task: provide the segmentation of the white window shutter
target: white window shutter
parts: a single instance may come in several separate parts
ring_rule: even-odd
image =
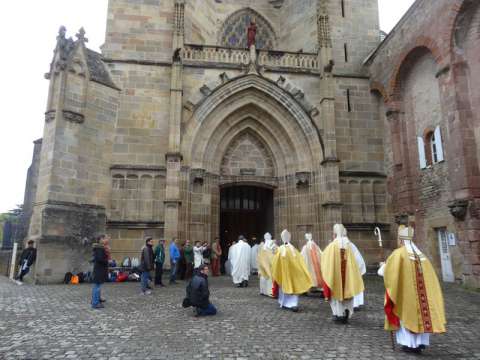
[[[437,153],[437,162],[440,162],[444,161],[443,143],[440,126],[438,126],[435,128],[435,132],[434,134],[435,138],[435,142]]]
[[[425,148],[424,141],[422,137],[418,137],[418,147],[419,159],[420,167],[421,169],[425,169],[427,166],[427,162],[425,152]]]

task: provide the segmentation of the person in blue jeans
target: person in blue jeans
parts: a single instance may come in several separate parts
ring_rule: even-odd
[[[104,308],[103,302],[101,298],[101,285],[107,281],[108,275],[108,257],[109,259],[108,250],[108,245],[109,239],[107,235],[99,235],[97,243],[93,244],[93,269],[92,280],[93,284],[91,305],[93,309],[99,309]]]
[[[178,262],[180,258],[180,252],[177,245],[177,240],[178,239],[174,238],[169,247],[169,251],[171,268],[170,279],[169,283],[172,284],[176,284],[176,275],[178,266]]]
[[[148,295],[152,293],[148,288],[148,283],[151,277],[150,274],[154,267],[154,258],[153,245],[153,241],[152,237],[147,237],[145,241],[145,245],[142,249],[140,264],[141,276],[141,290],[143,295]]]
[[[210,303],[209,298],[210,293],[209,292],[208,280],[209,268],[207,264],[203,264],[195,270],[194,275],[192,279],[187,287],[187,298],[189,299],[191,306],[195,307],[196,316],[209,316],[216,315],[217,311],[214,305]]]

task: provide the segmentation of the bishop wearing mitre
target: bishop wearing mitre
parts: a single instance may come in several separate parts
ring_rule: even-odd
[[[308,269],[313,282],[313,288],[318,290],[323,288],[323,281],[321,273],[321,258],[322,252],[320,248],[314,241],[311,233],[306,233],[305,235],[306,243],[303,247],[301,253]]]
[[[364,285],[359,265],[356,259],[354,249],[350,241],[347,236],[347,232],[345,228],[342,224],[336,224],[333,229],[335,238],[325,249],[322,255],[321,262],[321,269],[324,282],[323,286],[325,299],[329,301],[335,322],[347,323],[353,314],[354,297],[360,294],[364,291]]]
[[[264,236],[264,242],[259,245],[257,260],[260,288],[260,294],[271,297],[275,297],[277,296],[272,278],[272,268],[273,260],[278,248],[270,233],[266,233]]]
[[[286,230],[281,233],[281,237],[283,244],[279,248],[273,260],[272,267],[272,277],[279,287],[278,302],[282,308],[291,310],[294,312],[298,312],[299,295],[308,292],[313,285],[312,280],[307,268],[304,260],[299,251],[290,243],[291,239],[290,233]]]
[[[378,274],[384,277],[385,293],[385,302],[384,306],[385,318],[385,330],[394,331],[396,336],[396,342],[401,345],[405,352],[420,353],[429,345],[430,334],[446,333],[446,321],[442,291],[435,271],[430,261],[418,248],[413,242],[414,232],[413,226],[400,225],[398,232],[398,239],[402,246],[395,250],[388,258],[385,264],[380,267]]]

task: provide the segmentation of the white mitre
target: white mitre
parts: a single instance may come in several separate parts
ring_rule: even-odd
[[[286,229],[282,231],[281,236],[282,241],[284,245],[280,248],[282,251],[282,256],[285,256],[287,248],[294,247],[290,244],[291,238],[291,234]],[[292,253],[295,254],[295,252]]]
[[[422,256],[423,254],[414,243],[413,241],[414,233],[414,228],[410,226],[400,225],[398,229],[398,239],[403,243],[406,248],[408,253],[411,255],[415,255]]]
[[[335,224],[333,228],[333,231],[335,235],[335,239],[333,240],[338,240],[340,248],[344,250],[349,242],[349,241],[347,237],[347,231],[343,224]]]
[[[265,250],[270,249],[272,249],[274,246],[274,242],[273,242],[271,234],[267,232],[267,233],[264,234],[264,242],[263,247]]]
[[[289,244],[291,240],[291,235],[289,231],[285,229],[285,230],[282,231],[281,236],[282,242],[285,244]]]

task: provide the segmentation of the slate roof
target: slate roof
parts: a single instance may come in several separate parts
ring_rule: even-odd
[[[90,75],[90,80],[94,81],[109,87],[113,88],[118,89],[112,80],[104,62],[101,54],[89,49],[86,49],[87,53],[87,63]]]

